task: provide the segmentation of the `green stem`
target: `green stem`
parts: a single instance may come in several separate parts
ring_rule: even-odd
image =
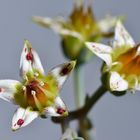
[[[61,121],[61,126],[62,134],[65,132],[68,127],[69,129],[69,122],[66,122],[66,120],[62,120],[64,121]]]
[[[84,81],[84,75],[83,68],[82,67],[78,65],[78,67],[77,65],[74,71],[74,82],[75,96],[75,103],[77,108],[79,108],[84,105],[85,97],[85,95],[84,84],[85,86]]]

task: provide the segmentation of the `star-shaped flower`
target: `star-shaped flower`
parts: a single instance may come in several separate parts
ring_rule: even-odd
[[[12,130],[16,130],[27,125],[33,121],[36,118],[40,116],[64,116],[68,115],[68,112],[66,107],[64,103],[60,97],[59,96],[59,90],[60,92],[62,86],[73,69],[75,65],[75,61],[73,61],[59,65],[54,68],[53,68],[46,76],[38,55],[34,49],[33,51],[31,44],[26,39],[24,46],[21,56],[20,65],[20,74],[23,78],[21,82],[14,80],[0,80],[0,98],[13,103],[20,106],[15,113],[12,122]]]
[[[102,20],[98,21],[97,22],[93,14],[91,2],[87,8],[85,8],[83,3],[81,4],[75,4],[75,6],[72,12],[66,21],[63,17],[51,18],[45,17],[47,18],[36,16],[37,17],[33,17],[33,21],[41,26],[48,28],[50,28],[60,35],[62,39],[62,47],[65,55],[71,60],[76,59],[78,64],[80,63],[81,64],[85,62],[91,58],[92,54],[88,49],[86,49],[84,42],[87,41],[96,41],[96,43],[100,39],[104,37],[108,37],[112,36],[112,29],[115,25],[118,18],[109,16],[108,17]],[[84,58],[83,56],[84,54]]]
[[[106,45],[101,44],[92,42],[87,42],[86,44],[89,49],[95,54],[102,59],[105,63],[103,66],[103,72],[106,77],[104,83],[104,84],[108,85],[111,91],[119,91],[119,92],[128,90],[140,90],[140,45],[138,44],[136,45],[134,41],[130,35],[120,21],[118,21],[115,30],[115,37],[111,47]],[[108,83],[107,80],[107,79],[109,79]]]

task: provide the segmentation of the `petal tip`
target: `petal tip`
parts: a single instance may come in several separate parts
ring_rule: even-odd
[[[75,65],[76,67],[77,60],[72,60],[74,61],[70,61],[70,62],[74,69]]]
[[[24,46],[26,46],[28,48],[32,48],[32,46],[30,42],[28,41],[30,40],[24,39]]]
[[[31,19],[32,21],[36,23],[41,22],[39,21],[43,19],[43,18],[39,16],[33,16]]]
[[[93,45],[93,43],[91,42],[85,42],[86,47],[91,50],[91,49]]]

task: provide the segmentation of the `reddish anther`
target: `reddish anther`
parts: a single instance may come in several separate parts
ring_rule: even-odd
[[[26,55],[26,59],[29,61],[33,61],[33,54],[30,52]]]
[[[24,122],[24,120],[23,119],[19,119],[17,122],[17,123],[20,127]]]
[[[64,109],[60,108],[58,108],[57,111],[58,114],[62,114],[66,111]]]

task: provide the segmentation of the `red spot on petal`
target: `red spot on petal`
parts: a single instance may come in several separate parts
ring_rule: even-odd
[[[24,120],[23,119],[19,119],[17,122],[17,123],[20,127],[24,122]]]
[[[57,111],[58,114],[62,114],[66,111],[64,109],[60,108],[58,108]]]
[[[26,59],[29,61],[33,61],[33,54],[30,52],[26,55]]]
[[[0,88],[0,92],[2,92],[2,88]]]
[[[24,48],[25,52],[27,51],[26,47],[25,50]]]

